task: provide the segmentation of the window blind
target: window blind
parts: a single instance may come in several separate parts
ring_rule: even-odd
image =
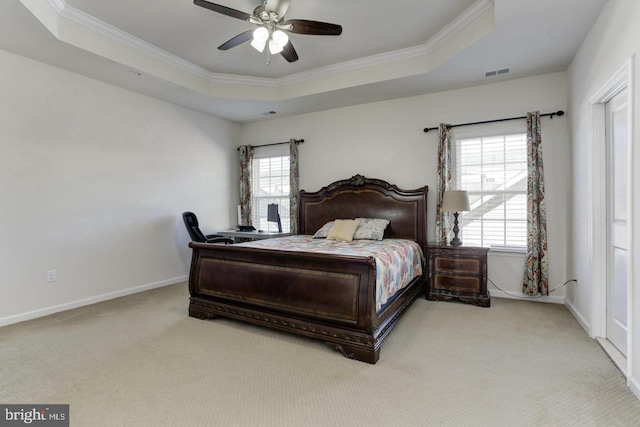
[[[267,222],[268,204],[274,203],[278,204],[283,233],[290,231],[289,206],[290,183],[289,178],[289,156],[277,156],[275,157],[266,157],[254,159],[252,165],[252,200],[253,224],[256,229],[267,231],[278,231],[276,222]]]
[[[465,245],[522,248],[526,248],[527,218],[526,206],[527,178],[526,133],[466,138],[456,141],[456,178],[459,188],[468,191],[471,211],[461,214],[461,237]]]

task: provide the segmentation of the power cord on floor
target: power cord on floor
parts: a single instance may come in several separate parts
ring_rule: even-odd
[[[522,299],[524,300],[537,299],[542,297],[546,295],[527,296],[529,295],[518,295],[512,294],[504,290],[499,287],[489,278],[486,279],[496,288],[505,294],[517,299]],[[549,294],[565,286],[569,283],[573,282],[577,283],[577,279],[571,279],[558,286],[550,290],[549,289]]]

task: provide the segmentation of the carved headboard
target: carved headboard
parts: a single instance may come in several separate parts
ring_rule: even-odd
[[[299,234],[312,235],[327,222],[336,219],[352,219],[357,217],[389,219],[390,223],[385,232],[385,237],[405,238],[417,241],[424,250],[427,243],[427,200],[428,186],[412,190],[403,190],[394,185],[380,179],[368,179],[361,175],[356,175],[351,178],[335,182],[315,192],[308,192],[301,190],[299,196]]]

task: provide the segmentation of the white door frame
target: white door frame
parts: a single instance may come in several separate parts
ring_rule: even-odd
[[[607,178],[605,120],[606,122],[605,104],[626,87],[629,93],[628,116],[629,153],[628,158],[628,203],[629,235],[633,236],[634,224],[631,195],[633,190],[632,181],[632,134],[633,119],[632,98],[633,58],[630,58],[589,101],[591,116],[589,149],[590,159],[589,169],[591,193],[589,197],[591,232],[591,274],[592,286],[590,336],[594,338],[606,338],[607,330],[607,249],[607,229],[604,225],[607,221]],[[632,348],[632,293],[633,267],[630,261],[627,281],[627,348],[626,366],[619,366],[625,375],[629,374]],[[629,245],[628,256],[629,261],[633,260],[633,245]]]

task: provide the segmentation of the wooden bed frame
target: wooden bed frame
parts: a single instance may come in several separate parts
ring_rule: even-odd
[[[332,348],[341,352],[347,357],[371,363],[378,362],[381,343],[408,307],[425,288],[426,266],[423,275],[415,279],[377,313],[376,308],[375,289],[376,267],[374,258],[277,251],[231,245],[223,245],[191,242],[189,246],[193,249],[189,284],[190,296],[189,315],[201,319],[223,316],[323,340]],[[301,191],[299,197],[299,234],[313,234],[327,222],[339,218],[385,218],[391,221],[385,232],[385,237],[405,238],[417,241],[424,251],[427,243],[427,230],[426,217],[428,187],[407,191],[381,180],[370,179],[357,175],[349,179],[335,182],[316,192]]]

